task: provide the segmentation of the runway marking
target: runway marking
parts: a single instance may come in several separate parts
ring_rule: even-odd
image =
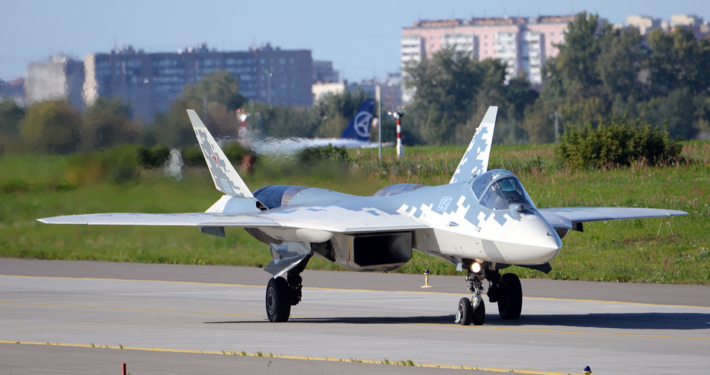
[[[181,281],[155,280],[125,279],[107,278],[75,277],[47,276],[38,276],[16,275],[0,274],[0,277],[15,277],[45,279],[85,280],[119,281],[124,282],[144,282],[174,284],[199,285],[213,286],[265,288],[265,285],[236,284],[216,283]],[[691,308],[710,309],[710,306],[679,305],[669,304],[660,304],[637,302],[614,301],[606,300],[582,299],[572,299],[548,297],[524,297],[524,299],[581,302],[588,302],[610,304],[618,304],[648,306]],[[385,290],[355,289],[320,287],[303,287],[303,289],[312,290],[340,291],[363,292],[372,292],[395,293],[448,295],[459,296],[467,296],[469,293],[456,293],[429,291],[417,291]]]
[[[156,348],[138,347],[120,346],[68,343],[57,343],[25,341],[0,340],[0,344],[10,344],[33,345],[87,348],[128,350],[193,354],[224,355],[231,355],[253,357],[273,358],[299,360],[321,361],[334,362],[348,362],[372,364],[405,366],[409,365],[404,361],[390,361],[386,364],[384,361],[372,360],[363,360],[350,358],[346,359],[342,358],[317,357],[285,355],[266,355],[262,353],[250,353],[230,351],[207,351],[186,349],[166,348]],[[414,367],[473,370],[495,372],[541,375],[569,375],[571,372],[560,372],[537,370],[515,369],[472,366],[418,363],[411,362]]]
[[[40,303],[25,303],[0,301],[0,305],[40,306],[49,307],[59,307],[112,310],[136,311],[145,312],[161,312],[174,313],[199,314],[237,316],[256,316],[263,317],[263,314],[250,314],[230,313],[199,311],[165,310],[155,309],[133,308],[79,305],[56,304]],[[653,338],[677,339],[688,340],[697,340],[710,341],[710,338],[698,337],[686,337],[658,335],[632,334],[605,332],[588,332],[557,330],[510,327],[488,326],[473,326],[478,329],[489,329],[513,331],[555,333],[581,335],[598,335]],[[460,325],[454,324],[417,323],[411,323],[416,325],[447,326],[460,327]],[[290,318],[308,320],[314,318],[308,317],[303,317],[293,316]]]
[[[263,317],[263,314],[251,314],[229,313],[218,312],[196,311],[167,310],[155,309],[133,308],[112,307],[104,306],[73,305],[61,304],[35,303],[24,303],[14,302],[0,301],[0,305],[10,305],[33,306],[56,307],[81,308],[92,309],[119,310],[130,311],[153,312],[181,313],[192,314],[224,315],[233,316],[256,316]],[[291,316],[292,318],[301,319],[313,319],[309,317]]]
[[[700,337],[687,337],[675,336],[657,335],[635,334],[618,333],[608,332],[590,332],[574,331],[556,330],[544,329],[522,328],[487,326],[472,326],[468,328],[483,329],[504,330],[513,331],[532,332],[555,333],[583,335],[617,336],[632,337],[655,338],[674,339],[710,341],[710,338]],[[419,325],[426,325],[441,326],[441,324],[429,323],[413,323]],[[458,324],[444,324],[447,326],[462,327]]]
[[[166,310],[155,309],[133,308],[114,307],[102,306],[73,305],[61,304],[35,303],[24,303],[0,301],[0,305],[15,305],[55,307],[83,308],[88,309],[122,310],[127,311],[156,312],[180,313],[197,314],[222,315],[235,316],[264,316],[261,314],[250,314],[228,313],[216,312],[194,311]]]

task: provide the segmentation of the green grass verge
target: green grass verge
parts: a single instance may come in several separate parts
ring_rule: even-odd
[[[624,169],[572,171],[555,163],[551,145],[493,147],[491,168],[503,167],[517,174],[539,207],[578,206],[621,206],[666,208],[688,211],[690,215],[662,221],[658,219],[587,223],[584,233],[572,232],[564,240],[562,252],[552,263],[553,271],[548,275],[514,266],[508,269],[522,276],[575,280],[663,283],[710,284],[710,142],[693,141],[685,144],[684,153],[693,163],[664,168],[635,165]],[[66,172],[71,164],[70,158],[23,155],[0,157],[0,257],[48,259],[97,260],[128,262],[235,265],[262,267],[270,261],[268,246],[255,240],[242,229],[228,229],[226,238],[203,235],[195,228],[53,226],[37,223],[36,218],[60,215],[105,212],[140,212],[155,213],[203,211],[220,197],[206,169],[190,168],[180,183],[164,178],[161,170],[141,170],[141,181],[122,185],[97,182],[74,186],[67,183]],[[368,195],[391,183],[408,182],[434,184],[447,183],[465,147],[408,147],[406,159],[397,161],[391,148],[385,149],[385,163],[377,161],[377,150],[349,150],[353,163],[298,166],[290,162],[260,158],[254,174],[243,176],[252,189],[271,184],[287,184],[322,187],[353,194]],[[414,258],[397,272],[420,273],[429,268],[434,274],[456,274],[454,267],[433,257],[415,253]],[[343,270],[339,266],[314,258],[308,265],[309,269]]]

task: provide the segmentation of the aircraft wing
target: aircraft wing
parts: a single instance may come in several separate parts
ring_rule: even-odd
[[[106,213],[100,214],[72,215],[38,219],[41,223],[52,224],[104,225],[133,226],[186,226],[190,227],[207,226],[238,227],[250,228],[253,227],[277,227],[281,225],[271,220],[257,216],[247,215],[235,215],[208,213],[149,214],[131,213]]]
[[[41,223],[52,224],[98,225],[135,226],[171,226],[194,227],[240,227],[245,228],[276,227],[296,229],[315,229],[333,233],[362,233],[392,231],[408,231],[430,227],[413,219],[406,215],[397,214],[393,215],[370,209],[355,211],[337,207],[326,208],[307,208],[267,211],[253,215],[241,215],[214,213],[141,214],[137,213],[111,213],[62,216],[38,219]]]
[[[687,215],[688,213],[682,211],[661,209],[643,208],[607,207],[565,207],[563,208],[544,208],[538,210],[553,227],[562,228],[566,226],[563,219],[568,220],[573,223],[601,221],[632,219],[639,219],[676,216]]]

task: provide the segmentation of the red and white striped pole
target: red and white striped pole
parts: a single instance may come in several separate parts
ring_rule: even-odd
[[[396,129],[397,135],[396,148],[397,158],[404,156],[404,149],[401,142],[401,119],[404,115],[404,108],[402,107],[392,115],[396,118]]]

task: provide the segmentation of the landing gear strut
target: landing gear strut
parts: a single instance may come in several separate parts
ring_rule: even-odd
[[[522,289],[520,281],[516,274],[509,273],[501,276],[497,270],[482,270],[477,273],[469,272],[465,280],[469,283],[469,291],[473,293],[471,299],[463,298],[459,301],[455,323],[463,325],[468,325],[472,323],[475,325],[482,325],[485,320],[485,305],[481,296],[482,290],[482,281],[487,278],[489,282],[488,294],[489,302],[498,304],[498,308],[499,314],[502,319],[509,320],[517,319],[520,317],[522,308]]]

